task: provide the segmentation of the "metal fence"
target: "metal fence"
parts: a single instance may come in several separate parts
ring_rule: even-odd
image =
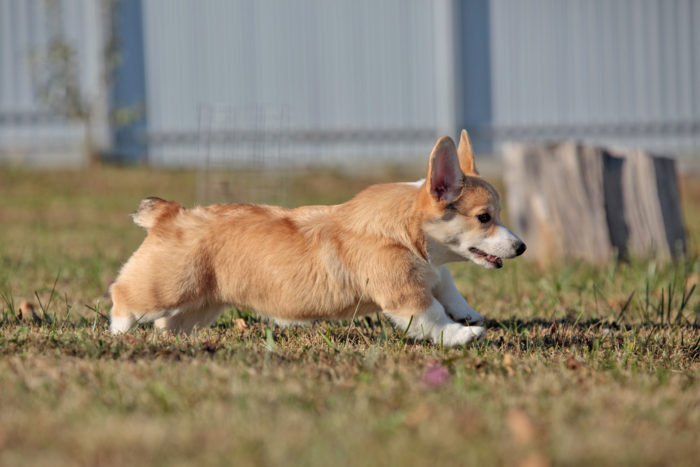
[[[275,106],[289,108],[289,131],[284,135],[291,158],[309,160],[332,159],[349,155],[399,155],[416,145],[425,152],[435,135],[435,122],[432,5],[421,0],[295,1],[291,2],[235,0],[216,0],[200,3],[183,0],[156,0],[143,3],[144,39],[146,60],[149,158],[154,163],[181,163],[191,156],[191,146],[197,142],[196,110],[199,105],[226,105],[240,109],[261,106]]]
[[[468,127],[479,151],[497,151],[505,141],[578,138],[585,141],[640,147],[673,152],[700,148],[700,0],[435,0],[289,0],[117,0],[111,22],[104,21],[99,7],[106,3],[89,0],[0,0],[0,157],[22,159],[42,156],[56,145],[72,152],[84,142],[84,121],[72,121],[43,104],[37,90],[43,69],[31,64],[32,53],[46,49],[57,32],[74,48],[81,92],[88,101],[101,100],[101,73],[109,67],[102,49],[105,35],[113,34],[121,49],[111,83],[110,112],[137,107],[143,110],[126,123],[98,111],[92,121],[111,129],[106,150],[122,158],[143,159],[157,165],[200,165],[202,161],[199,108],[224,105],[232,109],[270,107],[288,109],[288,125],[277,134],[269,130],[266,138],[284,138],[285,158],[298,162],[349,162],[363,157],[375,160],[423,159],[437,135]],[[46,14],[46,4],[55,4],[56,17]],[[241,128],[231,128],[230,142],[241,135]]]
[[[104,27],[102,7],[99,2],[76,0],[0,0],[0,158],[19,164],[61,166],[81,164],[84,160],[84,144],[86,140],[86,120],[74,115],[78,106],[67,102],[72,99],[87,104],[93,117],[102,112],[102,122],[95,125],[92,131],[104,138],[108,132],[104,115],[106,111],[106,98],[101,78],[104,67],[102,51]]]
[[[491,45],[492,106],[491,132],[497,143],[504,140],[580,138],[595,142],[673,151],[700,147],[700,2],[693,0],[653,0],[579,1],[528,0],[524,1],[491,0]]]

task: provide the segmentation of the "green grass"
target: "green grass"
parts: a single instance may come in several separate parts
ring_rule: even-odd
[[[501,271],[489,271],[465,264],[451,266],[458,286],[476,309],[489,318],[487,338],[476,345],[452,350],[409,340],[379,317],[348,323],[317,323],[308,327],[277,328],[249,311],[228,310],[215,326],[193,337],[161,335],[145,325],[117,338],[107,334],[108,284],[145,234],[127,216],[144,196],[155,195],[193,205],[197,174],[102,167],[80,172],[29,172],[0,169],[0,465],[426,465],[670,464],[693,465],[700,456],[700,317],[700,292],[692,290],[700,279],[700,180],[683,179],[684,211],[690,239],[689,257],[668,266],[642,260],[597,267],[583,263],[558,264],[543,270],[527,260],[508,261]],[[288,204],[342,201],[368,183],[396,178],[388,171],[368,181],[325,172],[291,182]],[[36,303],[38,319],[19,321],[14,315],[24,299]]]

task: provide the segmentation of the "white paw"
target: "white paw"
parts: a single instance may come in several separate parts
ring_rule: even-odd
[[[123,317],[118,317],[112,316],[110,322],[110,331],[112,335],[123,333],[129,331],[134,322],[133,318],[131,316]]]
[[[479,339],[484,336],[486,331],[485,328],[478,326],[465,326],[458,324],[451,324],[443,328],[441,337],[443,346],[452,346],[463,345]],[[440,344],[440,336],[436,342],[436,343]]]

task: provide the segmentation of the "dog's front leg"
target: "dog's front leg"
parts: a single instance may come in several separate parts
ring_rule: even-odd
[[[399,329],[411,337],[418,339],[428,339],[437,344],[441,343],[446,346],[463,345],[480,338],[485,334],[485,328],[477,326],[466,326],[456,323],[447,316],[444,308],[438,300],[434,298],[430,306],[421,312],[413,313],[402,310],[384,310],[385,314],[392,320]]]
[[[484,317],[473,309],[459,292],[455,285],[450,271],[444,264],[437,268],[439,275],[439,280],[433,288],[433,293],[438,300],[444,307],[448,315],[457,321],[467,320],[468,324],[479,325],[483,323]]]

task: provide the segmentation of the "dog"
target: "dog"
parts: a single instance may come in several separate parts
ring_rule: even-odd
[[[349,319],[381,311],[408,336],[448,346],[464,345],[484,335],[483,319],[458,292],[445,262],[470,260],[484,268],[501,269],[504,259],[521,255],[527,246],[499,221],[500,199],[495,189],[478,175],[468,134],[463,129],[458,148],[450,137],[440,136],[430,154],[426,179],[419,182],[372,185],[349,201],[335,206],[306,206],[293,209],[253,204],[222,204],[187,209],[175,202],[150,197],[141,201],[132,219],[148,231],[146,238],[122,268],[110,291],[113,302],[110,328],[113,335],[127,331],[138,321],[153,321],[156,328],[185,333],[211,324],[225,307],[249,308],[283,325],[323,319]]]

